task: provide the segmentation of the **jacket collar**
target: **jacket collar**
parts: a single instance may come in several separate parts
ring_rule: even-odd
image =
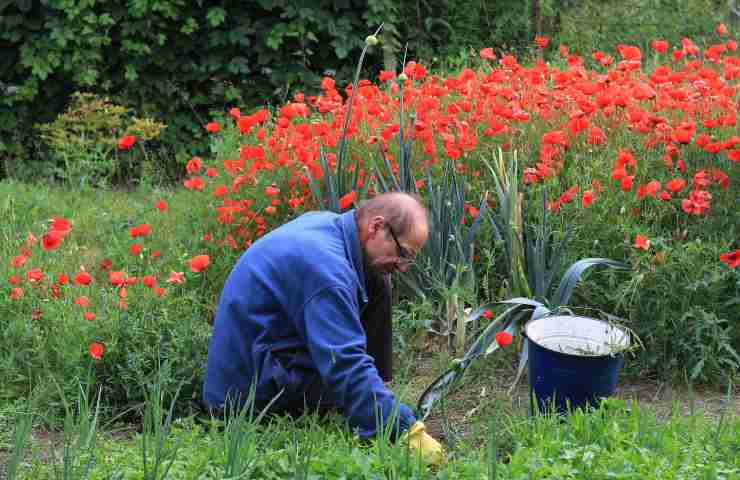
[[[354,209],[347,212],[340,214],[340,224],[342,229],[347,256],[352,266],[358,275],[360,296],[363,303],[367,303],[368,299],[367,294],[363,258],[363,254],[360,242],[358,228],[355,218],[355,211]]]

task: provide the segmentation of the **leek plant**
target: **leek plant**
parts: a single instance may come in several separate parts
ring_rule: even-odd
[[[246,400],[242,406],[239,402],[229,402],[229,408],[225,409],[223,441],[225,455],[224,470],[224,478],[249,478],[258,465],[260,447],[268,443],[275,434],[258,431],[258,427],[280,394],[273,398],[260,412],[255,415],[255,402],[256,382],[253,380]]]
[[[76,480],[89,478],[96,461],[97,434],[100,409],[101,392],[99,389],[94,410],[91,410],[89,402],[89,391],[80,384],[77,401],[75,406],[68,404],[60,387],[65,410],[61,466],[55,460],[53,464],[54,478],[63,480],[72,479]],[[52,450],[56,460],[56,451],[52,445]]]
[[[169,409],[165,408],[164,401],[165,394],[161,386],[163,378],[159,377],[149,388],[146,394],[146,403],[144,412],[143,427],[141,438],[141,448],[143,467],[143,480],[158,480],[166,478],[170,469],[175,461],[180,447],[180,438],[176,441],[174,445],[170,445],[169,438],[171,434],[174,410],[182,385],[181,383],[171,400]]]
[[[423,419],[428,416],[434,404],[465,372],[474,360],[497,350],[500,346],[494,341],[498,332],[506,332],[514,336],[518,335],[526,322],[555,314],[568,306],[575,288],[586,270],[598,266],[620,269],[627,269],[627,264],[604,258],[584,258],[569,266],[560,281],[558,287],[554,288],[555,275],[559,272],[562,256],[571,232],[567,230],[563,240],[555,243],[555,233],[551,227],[543,190],[542,215],[539,225],[525,226],[523,219],[523,197],[518,190],[518,175],[516,151],[510,163],[505,162],[503,153],[500,148],[493,164],[488,166],[494,178],[498,203],[498,213],[491,216],[494,239],[503,242],[507,262],[510,273],[508,299],[479,306],[468,314],[465,322],[476,322],[485,311],[497,305],[502,305],[506,308],[488,324],[462,358],[451,368],[438,377],[419,398],[418,409]],[[512,387],[517,383],[528,361],[528,341],[525,337],[523,344],[517,373]]]
[[[9,480],[14,480],[18,477],[19,468],[23,460],[31,433],[33,425],[33,417],[29,414],[16,414],[15,426],[11,451],[5,467],[5,477]]]
[[[413,295],[426,301],[429,297],[443,300],[438,303],[439,313],[436,317],[444,319],[436,325],[428,325],[431,331],[446,338],[449,350],[458,355],[463,354],[467,338],[467,324],[464,314],[465,294],[474,295],[478,286],[473,265],[474,243],[487,207],[487,196],[483,197],[478,209],[479,213],[470,226],[464,226],[466,185],[464,177],[456,173],[453,162],[449,161],[444,164],[442,178],[436,183],[429,168],[425,172],[426,195],[429,214],[429,237],[414,266],[400,277],[403,284]],[[376,178],[381,192],[396,191],[421,195],[414,175],[412,157],[413,135],[405,136],[405,116],[403,98],[404,79],[400,79],[400,97],[398,168],[397,176],[381,145],[380,153],[386,173],[376,167]],[[413,131],[416,118],[411,115],[411,131]]]
[[[434,180],[430,171],[426,171],[427,204],[429,215],[429,236],[414,265],[399,277],[402,284],[414,296],[424,301],[431,299],[443,299],[437,303],[439,324],[429,326],[431,331],[447,338],[449,349],[462,355],[467,337],[466,333],[467,323],[464,316],[465,294],[473,294],[478,286],[473,263],[475,240],[480,230],[487,207],[487,197],[482,198],[478,209],[479,213],[469,226],[465,224],[465,199],[466,191],[465,178],[455,172],[453,162],[447,162],[442,177],[438,182]]]

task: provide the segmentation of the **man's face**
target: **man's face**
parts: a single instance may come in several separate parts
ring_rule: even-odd
[[[375,216],[368,223],[368,235],[364,250],[366,263],[376,272],[391,273],[398,271],[405,272],[415,260],[416,256],[426,241],[428,235],[427,226],[425,221],[416,222],[408,232],[400,234],[381,216]]]

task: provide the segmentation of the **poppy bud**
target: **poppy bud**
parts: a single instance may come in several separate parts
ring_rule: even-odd
[[[368,46],[373,46],[377,45],[379,41],[377,37],[378,36],[372,35],[368,35],[365,40],[365,44]]]

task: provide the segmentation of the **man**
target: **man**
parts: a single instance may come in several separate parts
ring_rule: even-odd
[[[273,401],[270,411],[294,413],[309,408],[337,407],[343,412],[352,428],[363,438],[375,437],[379,423],[384,428],[396,417],[390,428],[393,437],[400,433],[432,463],[439,463],[443,457],[441,446],[425,432],[424,425],[417,421],[411,409],[400,403],[383,382],[391,379],[391,352],[390,273],[407,269],[427,240],[428,232],[427,211],[415,197],[401,193],[386,193],[365,202],[356,210],[340,214],[325,212],[307,213],[273,231],[255,243],[243,254],[226,281],[219,304],[209,350],[203,398],[210,408],[221,408],[230,401],[243,402],[254,384],[255,406],[261,408]]]

